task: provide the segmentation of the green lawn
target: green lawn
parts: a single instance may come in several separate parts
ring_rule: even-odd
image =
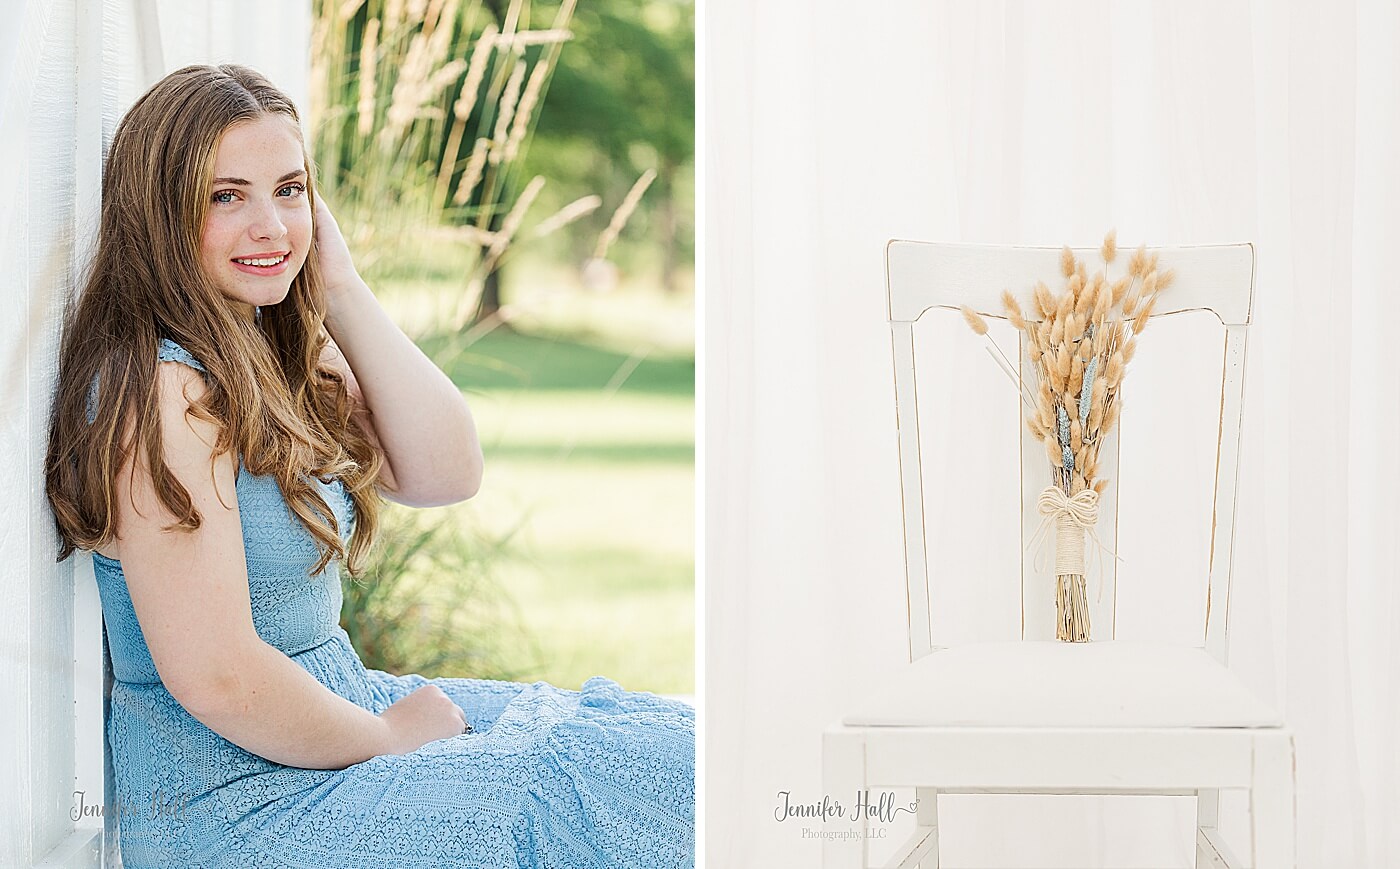
[[[497,580],[514,601],[541,657],[527,676],[574,689],[592,675],[608,675],[629,689],[681,694],[694,692],[694,324],[692,296],[668,297],[648,288],[626,287],[609,295],[570,290],[567,275],[528,271],[522,265],[512,276],[513,329],[488,332],[446,368],[472,404],[487,461],[483,490],[468,503],[448,508],[461,519],[501,533],[520,525],[508,558],[497,566]],[[430,320],[432,283],[396,287],[379,295],[392,316],[412,334]],[[437,359],[440,340],[425,336],[419,344]]]

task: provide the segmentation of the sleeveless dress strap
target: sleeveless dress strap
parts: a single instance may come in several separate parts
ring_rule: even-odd
[[[168,338],[162,338],[158,346],[157,361],[173,361],[183,363],[201,371],[206,370],[202,364],[184,348],[176,342]],[[92,423],[96,415],[97,400],[100,378],[100,374],[96,374],[90,386],[87,397],[86,408],[87,423]]]
[[[159,361],[177,361],[191,366],[201,371],[205,370],[204,366],[179,344],[168,338],[162,338],[158,348],[157,357]]]

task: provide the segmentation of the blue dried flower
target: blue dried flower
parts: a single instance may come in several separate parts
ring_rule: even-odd
[[[1058,429],[1058,441],[1062,449],[1063,466],[1066,472],[1072,472],[1074,468],[1074,455],[1070,447],[1070,423],[1065,408],[1061,405],[1057,405]]]
[[[1093,384],[1098,364],[1099,358],[1096,356],[1089,361],[1084,373],[1079,402],[1079,420],[1082,427],[1086,427],[1090,411]]]

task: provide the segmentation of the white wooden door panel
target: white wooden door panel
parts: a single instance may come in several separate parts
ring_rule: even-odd
[[[0,481],[0,610],[6,617],[0,637],[0,763],[0,866],[90,867],[102,859],[115,866],[116,854],[103,852],[102,818],[77,812],[78,795],[89,809],[110,804],[110,766],[103,749],[104,683],[101,612],[88,554],[56,564],[57,542],[44,493],[42,469],[63,305],[74,293],[90,253],[99,213],[102,159],[121,114],[156,79],[180,65],[203,62],[241,62],[262,70],[305,108],[311,4],[266,1],[187,4],[168,0],[9,0],[0,23],[0,181],[0,261],[5,262],[4,301],[12,315],[0,319]],[[245,23],[252,18],[279,38],[252,38]]]

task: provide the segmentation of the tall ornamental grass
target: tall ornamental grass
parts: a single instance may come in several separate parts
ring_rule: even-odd
[[[513,0],[496,16],[478,0],[316,0],[312,40],[310,135],[322,192],[345,231],[362,275],[379,293],[394,282],[420,280],[445,263],[464,268],[456,294],[443,294],[429,332],[411,337],[437,349],[435,361],[447,371],[479,332],[464,328],[472,318],[488,275],[500,264],[526,222],[528,208],[546,181],[541,177],[521,179],[518,172],[562,45],[567,41],[575,0],[563,0],[544,28],[531,28],[531,4]],[[512,533],[493,537],[479,530],[463,532],[450,520],[428,522],[392,505],[363,581],[344,576],[341,621],[368,666],[393,672],[512,679],[530,678],[534,657],[508,597],[497,590],[495,569],[508,554]],[[536,226],[534,234],[555,231],[601,205],[596,196],[573,202]]]

